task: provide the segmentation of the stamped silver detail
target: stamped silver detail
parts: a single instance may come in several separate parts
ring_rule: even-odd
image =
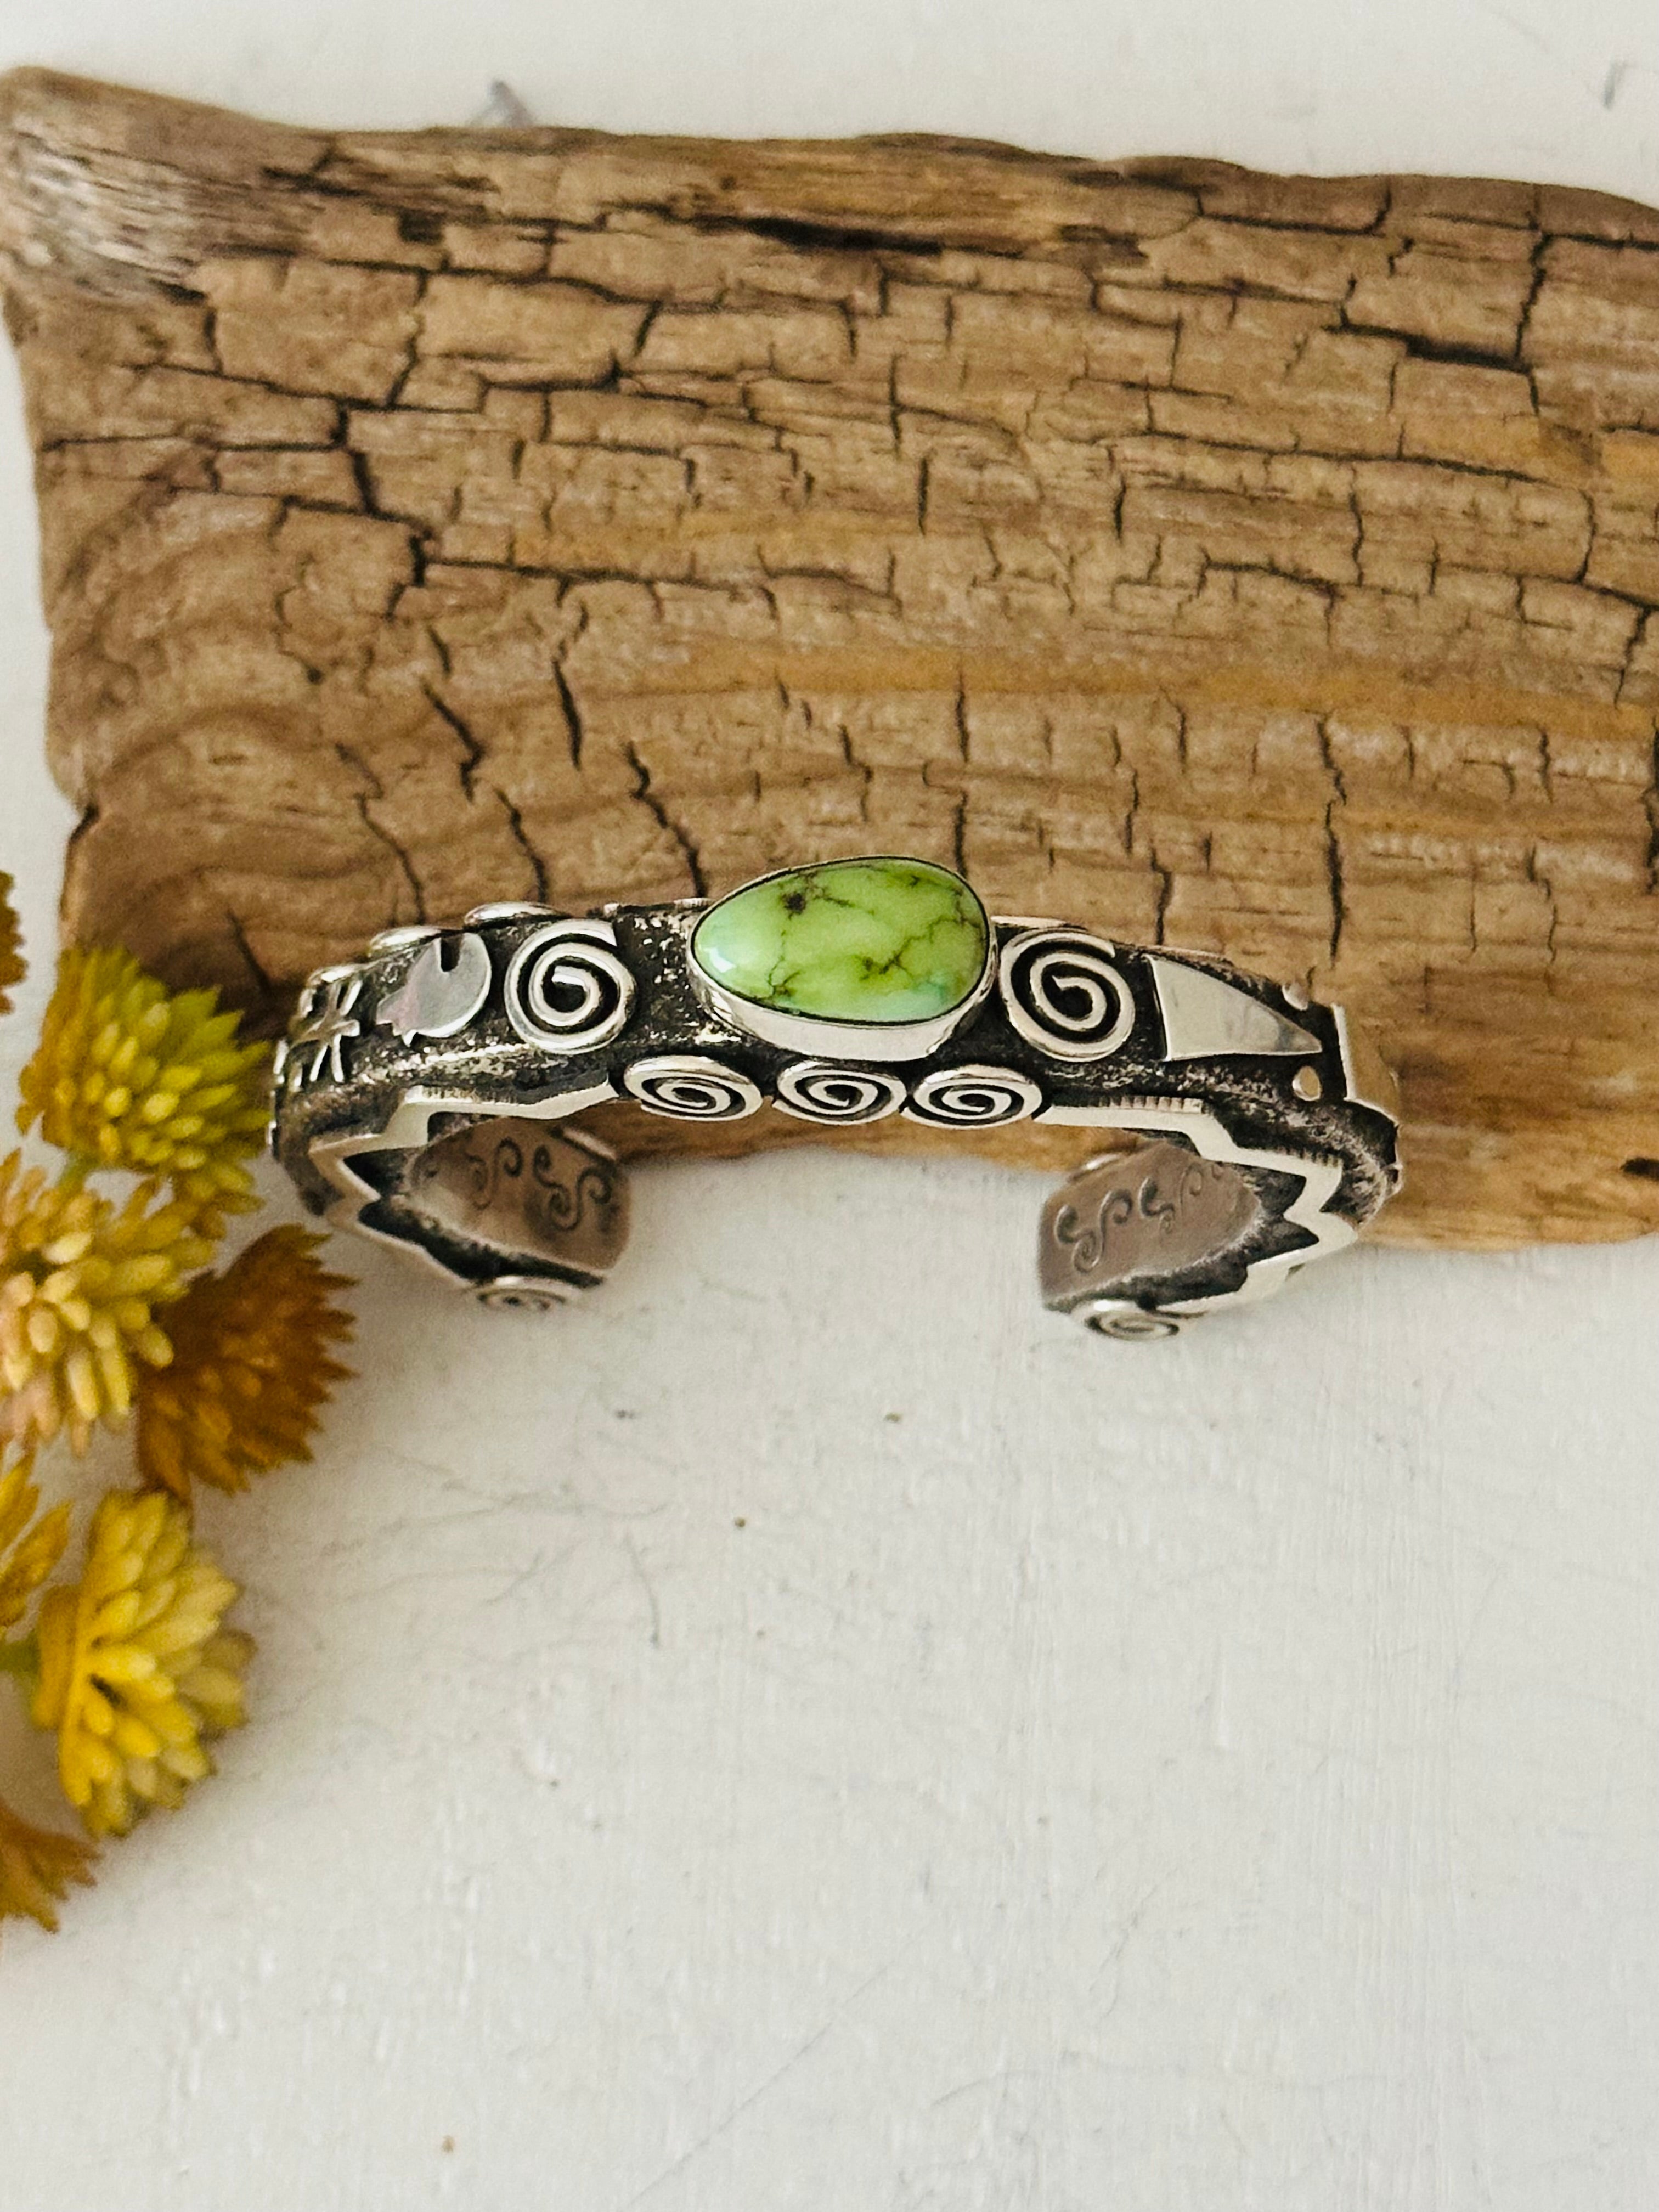
[[[1006,1067],[971,1063],[959,1067],[936,1070],[924,1076],[913,1086],[902,1110],[906,1117],[938,1125],[988,1127],[1018,1121],[1036,1113],[1044,1102],[1042,1086],[1027,1076]]]
[[[504,978],[503,994],[507,1019],[520,1037],[547,1052],[568,1054],[593,1050],[609,1042],[627,1025],[636,990],[633,973],[617,953],[615,925],[602,920],[561,920],[532,932],[514,951]]]
[[[471,1123],[440,1139],[416,1157],[404,1180],[404,1188],[425,1224],[471,1246],[486,1248],[510,1267],[512,1255],[534,1255],[589,1282],[602,1279],[617,1263],[627,1241],[629,1210],[626,1176],[607,1148],[584,1129],[511,1116],[495,1116]]]
[[[409,1044],[418,1036],[441,1040],[456,1034],[477,1015],[489,994],[492,980],[491,961],[483,938],[467,931],[453,939],[438,933],[423,944],[402,984],[379,1004],[374,1018],[375,1026],[389,1029]]]
[[[1152,1310],[1127,1302],[1103,1299],[1093,1302],[1081,1312],[1085,1324],[1095,1333],[1119,1342],[1144,1342],[1164,1340],[1180,1334],[1183,1318],[1173,1313]]]
[[[362,972],[351,968],[319,969],[309,980],[303,991],[295,1023],[287,1041],[283,1072],[286,1089],[317,1083],[326,1069],[336,1084],[345,1081],[343,1044],[362,1036],[362,1024],[352,1016],[364,985]]]
[[[636,1061],[623,1072],[624,1088],[646,1110],[672,1118],[705,1121],[741,1119],[757,1111],[763,1102],[759,1087],[747,1076],[708,1056],[692,1054],[666,1054]]]
[[[568,1304],[576,1293],[574,1286],[562,1285],[545,1278],[504,1275],[475,1287],[474,1295],[477,1303],[489,1310],[547,1312]]]
[[[797,1062],[785,1068],[776,1079],[775,1102],[780,1110],[802,1119],[847,1126],[874,1121],[896,1111],[903,1105],[908,1091],[902,1079],[884,1071],[865,1069],[820,1060]]]
[[[1189,1146],[1165,1137],[1103,1156],[1072,1174],[1050,1197],[1043,1210],[1039,1233],[1039,1286],[1046,1305],[1065,1313],[1093,1307],[1102,1295],[1129,1299],[1166,1285],[1197,1268],[1210,1269],[1239,1249],[1261,1222],[1263,1208],[1255,1187],[1237,1166],[1200,1155]]]
[[[999,962],[998,985],[1010,1023],[1022,1037],[1054,1057],[1081,1062],[1109,1055],[1121,1045],[1133,1029],[1135,1006],[1109,941],[1062,927],[1024,932],[1003,945]]]
[[[1165,1031],[1164,1060],[1173,1061],[1243,1054],[1304,1055],[1320,1052],[1320,1040],[1256,996],[1195,964],[1152,953],[1149,958]]]

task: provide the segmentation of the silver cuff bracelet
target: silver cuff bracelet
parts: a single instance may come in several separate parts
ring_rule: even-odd
[[[899,1114],[943,1128],[983,1129],[1020,1121],[1098,1127],[1121,1139],[1066,1178],[1042,1210],[1038,1279],[1044,1303],[1120,1340],[1167,1336],[1193,1315],[1263,1296],[1304,1263],[1345,1246],[1400,1183],[1393,1082],[1334,1008],[1204,954],[1119,944],[1060,921],[990,917],[963,878],[934,864],[879,856],[781,870],[714,902],[608,907],[586,917],[519,903],[476,908],[459,926],[393,928],[373,940],[363,962],[320,969],[308,980],[277,1062],[271,1146],[313,1212],[402,1249],[490,1304],[555,1304],[601,1282],[621,1255],[628,1228],[627,1181],[613,1154],[574,1118],[613,1099],[686,1121],[734,1120],[768,1108],[835,1129]]]

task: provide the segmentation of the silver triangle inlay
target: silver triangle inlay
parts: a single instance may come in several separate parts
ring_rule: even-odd
[[[1323,1050],[1319,1039],[1255,996],[1199,968],[1156,955],[1149,955],[1167,1040],[1164,1057],[1168,1061],[1245,1054],[1275,1055],[1305,1055]]]

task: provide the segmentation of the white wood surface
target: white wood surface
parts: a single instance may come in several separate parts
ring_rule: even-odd
[[[589,1310],[546,1320],[469,1313],[362,1247],[360,1367],[314,1464],[204,1513],[260,1640],[250,1725],[189,1807],[114,1850],[56,1939],[9,1927],[0,1950],[0,2212],[307,2212],[457,2205],[477,2212],[1647,2212],[1659,2199],[1659,1244],[1475,1260],[1360,1253],[1269,1306],[1161,1347],[1103,1346],[1041,1315],[1027,1280],[1040,1181],[977,1169],[846,1162],[829,1154],[641,1175],[633,1255]],[[744,132],[942,127],[1090,153],[1211,152],[1276,167],[1470,169],[1583,181],[1659,201],[1659,21],[1648,3],[1139,4],[574,0],[74,0],[54,15],[3,0],[0,61],[37,59],[312,121],[464,120],[503,76],[543,119]],[[19,873],[38,955],[69,817],[38,762],[45,665],[23,436],[9,366],[0,398],[0,863]],[[0,1759],[40,1759],[8,1711]],[[27,1036],[0,1029],[5,1096]]]

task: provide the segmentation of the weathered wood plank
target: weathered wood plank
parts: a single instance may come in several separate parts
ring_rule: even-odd
[[[936,139],[733,144],[550,131],[381,135],[303,131],[29,71],[0,99],[0,251],[39,461],[55,772],[84,812],[65,878],[70,931],[122,938],[170,978],[214,981],[270,1019],[302,972],[391,922],[522,895],[571,904],[720,890],[781,862],[876,848],[958,860],[996,908],[1068,915],[1126,936],[1206,946],[1342,997],[1376,1029],[1403,1078],[1410,1183],[1385,1233],[1465,1244],[1624,1235],[1659,1225],[1659,214],[1586,191],[1469,180],[1273,179],[1198,161],[1104,165]],[[708,1132],[616,1114],[629,1149],[708,1144]],[[1072,1158],[1076,1139],[1014,1130],[1002,1157]],[[763,1115],[720,1137],[744,1147],[814,1133]]]

